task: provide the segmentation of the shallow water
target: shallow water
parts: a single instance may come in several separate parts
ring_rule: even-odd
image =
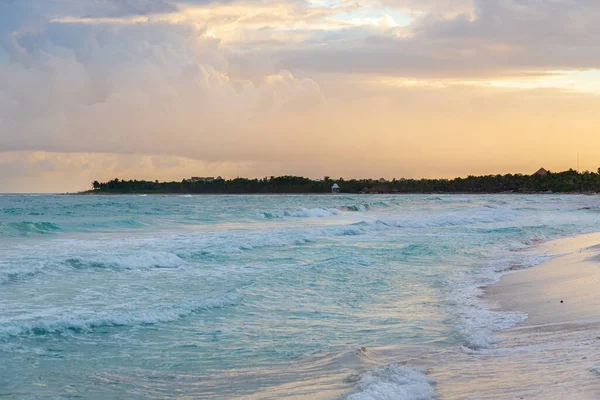
[[[297,397],[367,399],[429,399],[435,394],[435,385],[419,368],[419,359],[465,346],[477,351],[495,346],[494,331],[511,326],[525,318],[523,314],[488,312],[478,301],[479,286],[494,282],[507,267],[537,265],[545,256],[526,250],[532,243],[566,235],[595,231],[600,221],[600,202],[596,196],[509,195],[447,196],[56,196],[3,195],[0,199],[0,396],[27,397],[143,398],[164,397],[217,398],[268,398]]]

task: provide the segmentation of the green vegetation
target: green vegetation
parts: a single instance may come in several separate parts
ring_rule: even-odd
[[[518,174],[475,176],[451,179],[395,179],[390,181],[367,179],[333,180],[328,177],[317,181],[301,177],[285,176],[256,179],[237,178],[229,180],[223,180],[167,182],[130,180],[128,181],[116,179],[103,183],[96,181],[92,185],[94,189],[84,193],[112,193],[125,194],[129,193],[186,194],[240,194],[287,193],[291,194],[308,193],[330,193],[333,183],[339,183],[341,193],[497,193],[512,192],[516,193],[573,192],[600,192],[600,168],[598,173],[585,171],[581,173],[572,170],[556,173],[526,175]]]

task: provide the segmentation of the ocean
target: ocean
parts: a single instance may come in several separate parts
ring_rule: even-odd
[[[599,197],[579,195],[302,195],[243,196],[137,195],[126,196],[12,195],[0,195],[0,398],[73,398],[104,399],[192,398],[209,399],[258,398],[389,399],[430,399],[437,395],[435,381],[428,373],[429,368],[445,369],[444,365],[435,363],[436,356],[458,347],[478,352],[496,346],[495,332],[513,326],[526,318],[522,313],[490,311],[480,302],[481,286],[495,283],[506,270],[535,266],[548,257],[529,248],[535,243],[565,236],[597,231],[600,221]]]

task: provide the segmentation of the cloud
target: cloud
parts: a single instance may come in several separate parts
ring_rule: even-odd
[[[46,173],[64,177],[71,170],[91,171],[83,179],[110,174],[167,173],[179,180],[178,170],[188,172],[203,165],[220,166],[213,174],[309,173],[320,176],[325,168],[331,174],[414,176],[443,173],[437,164],[450,165],[445,172],[462,173],[483,163],[499,169],[508,164],[531,168],[526,154],[540,150],[539,132],[545,132],[544,152],[559,157],[559,149],[574,147],[560,136],[567,129],[595,145],[593,130],[597,97],[582,92],[596,76],[576,70],[600,68],[600,53],[597,41],[600,3],[589,0],[476,0],[454,1],[378,0],[323,2],[269,0],[185,1],[0,0],[0,150],[5,160],[13,153],[25,158],[5,161],[0,179],[4,183],[20,169],[30,177]],[[487,155],[496,148],[515,155],[494,161]],[[406,15],[411,24],[398,24],[392,15]]]
[[[600,67],[600,45],[594,39],[599,33],[600,28],[596,22],[600,16],[600,2],[585,0],[560,0],[552,1],[530,0],[474,0],[470,11],[449,14],[441,11],[443,7],[433,7],[407,29],[403,27],[376,32],[352,41],[326,43],[322,46],[282,50],[280,56],[280,66],[287,69],[368,74],[384,74],[406,76],[445,76],[450,77],[518,75],[523,72],[569,69],[587,69]],[[399,7],[407,2],[393,2]]]
[[[198,175],[205,176],[219,175],[234,176],[242,174],[249,174],[253,176],[263,176],[264,172],[272,170],[274,165],[263,163],[238,163],[222,162],[214,163],[175,156],[161,155],[98,153],[4,152],[0,152],[0,192],[26,193],[31,192],[74,192],[88,189],[94,180],[106,181],[117,177],[122,179],[175,180]]]
[[[262,153],[261,145],[247,135],[255,132],[266,139],[291,134],[272,130],[286,119],[293,118],[319,106],[325,99],[317,84],[309,78],[297,79],[289,71],[280,71],[259,77],[257,84],[247,81],[233,81],[227,73],[228,60],[216,42],[192,27],[159,23],[123,26],[116,32],[109,29],[77,25],[77,40],[60,46],[55,42],[63,37],[62,24],[49,26],[35,51],[26,53],[24,63],[12,62],[8,56],[0,57],[0,117],[1,124],[0,148],[7,150],[89,151],[110,152],[151,152],[160,151],[206,157],[231,157],[241,152],[240,146],[245,145]],[[223,151],[215,153],[215,145]]]

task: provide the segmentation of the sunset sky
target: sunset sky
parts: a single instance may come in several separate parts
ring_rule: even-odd
[[[261,0],[0,0],[0,192],[61,192],[88,189],[91,181],[118,178],[177,180],[190,176],[258,177],[289,174],[316,177],[450,177],[477,174],[518,172],[531,173],[542,166],[553,171],[577,167],[578,152],[581,170],[600,168],[600,0]]]

